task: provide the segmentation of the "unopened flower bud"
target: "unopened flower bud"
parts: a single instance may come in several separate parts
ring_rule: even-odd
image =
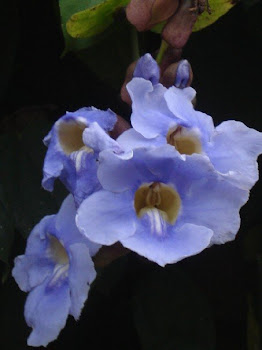
[[[196,21],[199,14],[199,10],[198,6],[192,7],[192,0],[183,0],[183,1],[178,10],[168,21],[164,28],[162,32],[162,37],[167,43],[173,47],[178,48],[183,48],[187,41],[192,31],[194,25]]]
[[[152,57],[149,53],[148,53],[143,56],[137,61],[134,62],[128,67],[125,80],[122,86],[121,91],[121,97],[123,101],[129,104],[131,104],[131,100],[127,90],[126,87],[127,83],[132,80],[133,77],[139,78],[143,78],[152,82],[153,86],[159,82],[160,75],[160,71],[159,67],[157,63]]]
[[[143,31],[147,30],[151,28],[156,24],[166,20],[177,10],[179,4],[179,0],[131,0],[126,10],[127,19],[135,26],[138,31]]]
[[[193,78],[193,73],[190,64],[187,60],[179,60],[181,61],[172,64],[165,70],[161,79],[161,83],[166,87],[168,88],[174,85],[175,86],[182,89],[186,87],[191,85]]]

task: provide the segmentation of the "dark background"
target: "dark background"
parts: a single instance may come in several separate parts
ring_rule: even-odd
[[[120,259],[99,273],[79,322],[75,323],[70,316],[66,329],[62,331],[57,341],[49,345],[48,349],[63,349],[67,346],[77,349],[126,349],[229,350],[259,350],[261,345],[262,299],[262,225],[261,220],[262,186],[259,182],[251,191],[250,200],[241,211],[242,225],[235,241],[208,249],[198,255],[162,269],[132,253]],[[43,119],[50,124],[66,111],[92,105],[102,109],[109,107],[128,120],[130,111],[120,99],[118,89],[111,87],[89,70],[86,65],[73,54],[68,54],[62,58],[63,42],[57,9],[52,0],[16,0],[4,5],[1,17],[1,43],[0,72],[1,134],[6,136],[15,129],[22,132],[35,133],[40,143],[47,130],[41,127]],[[241,3],[213,25],[200,32],[193,34],[185,47],[183,57],[190,61],[194,74],[193,86],[197,91],[197,109],[212,115],[216,124],[228,119],[240,120],[249,126],[262,131],[262,89],[261,85],[262,69],[262,4],[258,3],[247,10]],[[27,350],[26,339],[30,331],[23,318],[23,307],[26,296],[18,287],[9,273],[0,287],[0,350]],[[24,252],[26,234],[23,230],[27,223],[16,228],[9,260],[12,268],[13,257]],[[23,202],[19,202],[18,212],[28,206],[31,211],[41,212],[40,218],[54,210],[52,206],[41,207],[41,203],[31,199],[30,192],[23,195]],[[159,46],[159,37],[152,33],[143,35],[144,51],[154,52]],[[29,174],[35,172],[40,174],[44,155],[44,147],[37,156],[36,168],[28,168]],[[6,275],[6,266],[1,264],[2,275]],[[30,145],[25,152],[31,153]]]

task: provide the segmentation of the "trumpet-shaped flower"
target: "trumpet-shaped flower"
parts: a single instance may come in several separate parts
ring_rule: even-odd
[[[44,217],[31,233],[28,239],[25,255],[18,256],[15,260],[15,264],[12,273],[21,290],[29,293],[25,306],[25,318],[28,325],[33,328],[28,340],[28,345],[35,346],[45,346],[50,342],[57,338],[60,331],[65,325],[68,314],[72,315],[76,320],[79,318],[84,303],[87,298],[90,286],[96,275],[93,262],[91,258],[98,250],[101,246],[91,242],[80,234],[75,224],[76,207],[73,198],[70,194],[64,201],[58,214]]]
[[[93,107],[82,108],[74,112],[68,112],[56,122],[50,132],[43,141],[48,148],[44,163],[42,184],[45,189],[51,191],[53,190],[54,180],[59,177],[66,187],[74,196],[77,205],[92,192],[100,188],[96,175],[97,167],[97,160],[98,150],[94,150],[88,143],[88,138],[84,138],[84,132],[88,129],[95,123],[96,124],[92,131],[101,140],[103,137],[103,142],[96,142],[106,147],[110,147],[113,141],[108,135],[107,132],[113,129],[117,119],[115,114],[110,110],[105,111],[99,110]]]
[[[240,224],[239,209],[248,200],[248,191],[242,190],[230,184],[226,177],[216,171],[206,156],[195,154],[185,160],[172,146],[167,145],[152,149],[138,148],[133,151],[133,158],[123,159],[110,150],[103,151],[100,155],[100,164],[98,170],[98,177],[104,189],[93,194],[83,201],[78,210],[76,218],[76,223],[81,233],[94,242],[107,245],[120,241],[124,246],[153,261],[162,266],[169,263],[174,263],[184,258],[198,253],[213,243],[222,243],[234,239]]]
[[[128,130],[118,138],[118,142],[126,149],[141,147],[156,147],[160,145],[169,144],[173,146],[178,152],[186,157],[196,154],[207,155],[217,171],[229,175],[227,179],[237,186],[244,189],[250,189],[258,179],[258,172],[257,159],[258,155],[262,153],[262,133],[247,127],[243,123],[231,120],[223,122],[215,128],[211,117],[194,109],[191,101],[195,95],[195,90],[190,87],[182,89],[179,89],[174,86],[168,89],[160,84],[152,85],[151,82],[144,79],[135,78],[126,86],[132,99],[132,112],[131,121],[133,129]]]

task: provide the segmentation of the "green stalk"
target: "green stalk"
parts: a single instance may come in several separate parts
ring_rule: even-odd
[[[168,43],[166,41],[162,40],[161,43],[158,54],[157,53],[156,62],[159,64],[161,64],[164,54],[168,47]]]

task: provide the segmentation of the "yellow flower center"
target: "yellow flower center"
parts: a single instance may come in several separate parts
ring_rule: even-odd
[[[73,152],[78,151],[82,149],[86,150],[88,152],[92,152],[93,150],[85,145],[83,141],[82,136],[84,130],[87,126],[83,123],[78,121],[61,121],[58,127],[58,136],[60,144],[64,152],[69,155]]]
[[[139,187],[135,194],[134,205],[137,215],[140,219],[144,214],[157,210],[158,214],[160,214],[165,221],[169,223],[174,224],[178,216],[181,206],[181,200],[179,195],[174,188],[170,186],[160,182],[154,182],[150,184],[145,184]]]
[[[166,140],[167,138],[167,143],[175,147],[177,151],[181,154],[192,155],[193,153],[197,153],[201,154],[202,150],[201,142],[196,134],[190,130],[184,127],[180,126],[175,128],[170,129],[167,135]]]
[[[50,258],[55,261],[56,264],[61,265],[65,265],[69,264],[69,258],[67,253],[66,250],[63,245],[55,236],[51,235],[49,235],[50,246],[49,247],[49,254]]]

